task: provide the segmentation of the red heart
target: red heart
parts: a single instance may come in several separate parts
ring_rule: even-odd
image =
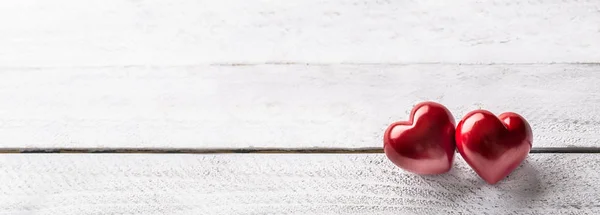
[[[483,110],[477,110],[469,113],[460,121],[456,129],[456,133],[455,137],[458,151],[465,160],[483,180],[493,185],[507,176],[522,163],[527,156],[532,146],[532,131],[528,122],[521,116],[515,113],[510,112],[504,113],[496,117],[493,113]]]
[[[455,144],[454,140],[455,128],[455,122],[454,118],[448,109],[440,104],[432,102],[423,102],[416,105],[412,110],[409,121],[404,121],[396,122],[390,125],[385,132],[384,137],[384,151],[387,157],[396,165],[410,172],[421,174],[439,174],[447,172],[451,169],[455,152]]]

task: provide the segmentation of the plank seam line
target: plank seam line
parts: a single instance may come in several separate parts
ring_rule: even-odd
[[[494,65],[507,66],[517,66],[540,65],[577,65],[600,66],[600,62],[534,62],[530,63],[518,62],[513,63],[505,62],[483,62],[475,63],[443,62],[333,62],[329,63],[323,62],[298,62],[292,61],[288,62],[284,61],[280,62],[227,62],[217,63],[195,64],[184,64],[162,65],[141,65],[143,64],[135,65],[134,64],[128,65],[93,65],[71,66],[25,66],[21,67],[15,66],[0,66],[0,70],[23,69],[30,70],[53,69],[82,69],[123,68],[127,69],[132,68],[164,68],[168,67],[175,68],[184,68],[206,66],[242,67],[248,66],[274,65],[279,66],[283,65],[324,66],[347,65],[356,66],[398,66],[421,65],[447,65],[451,66],[462,65],[472,66],[481,65],[486,65],[490,66]]]
[[[0,148],[0,154],[18,154],[41,153],[54,153],[77,154],[93,154],[98,153],[121,154],[379,154],[384,153],[383,149],[379,147],[347,148],[323,148],[314,147],[310,148]],[[600,153],[600,147],[535,147],[531,149],[530,153],[534,154],[549,153]]]

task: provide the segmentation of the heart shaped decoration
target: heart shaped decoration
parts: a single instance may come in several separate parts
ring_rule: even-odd
[[[456,129],[456,133],[455,137],[458,151],[465,160],[474,170],[480,177],[490,184],[495,184],[507,176],[522,163],[529,153],[532,146],[533,137],[531,128],[528,122],[521,116],[515,113],[509,112],[501,114],[497,117],[491,112],[484,110],[477,110],[469,113],[460,121]]]
[[[445,173],[451,169],[455,152],[455,122],[454,118],[448,109],[442,105],[434,102],[423,102],[416,105],[412,110],[408,121],[401,121],[393,123],[387,128],[384,134],[384,151],[386,155],[396,166],[413,173],[429,175]]]

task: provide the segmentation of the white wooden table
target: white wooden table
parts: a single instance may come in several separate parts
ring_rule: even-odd
[[[381,147],[383,130],[392,121],[405,120],[413,104],[427,99],[445,104],[458,120],[471,109],[483,108],[495,112],[517,111],[530,121],[534,134],[534,147],[595,147],[600,146],[600,2],[593,0],[418,1],[312,0],[265,1],[253,0],[86,0],[21,0],[0,2],[0,147],[4,149],[113,148],[166,149],[345,148]],[[522,166],[497,185],[487,185],[457,156],[454,169],[446,175],[425,177],[409,174],[392,165],[383,154],[0,154],[0,214],[600,214],[600,154],[541,154],[531,154]]]

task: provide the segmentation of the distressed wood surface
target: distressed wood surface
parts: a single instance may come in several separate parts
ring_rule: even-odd
[[[426,100],[438,101],[446,105],[454,114],[457,121],[469,111],[483,107],[495,113],[510,111],[519,113],[529,120],[534,132],[534,146],[599,146],[600,106],[600,66],[593,64],[475,65],[422,64],[418,65],[280,65],[149,67],[87,67],[42,69],[0,69],[0,147],[168,147],[215,148],[278,147],[283,148],[310,147],[381,147],[381,136],[387,125],[396,120],[405,120],[414,104]]]
[[[190,0],[159,1],[117,0],[24,0],[0,2],[0,147],[190,147],[194,148],[301,147],[380,147],[382,130],[392,121],[404,119],[413,104],[426,99],[445,103],[458,119],[471,109],[484,108],[494,112],[517,111],[529,119],[533,127],[535,146],[599,146],[600,71],[600,7],[597,1],[522,1],[430,0],[422,1],[306,0],[302,1]],[[600,214],[599,155],[581,154],[534,154],[513,174],[496,186],[485,185],[459,158],[452,173],[434,177],[422,177],[406,173],[391,165],[382,154],[312,155],[0,155],[0,214],[449,214]]]
[[[459,158],[451,172],[445,175],[424,177],[406,173],[392,165],[382,154],[373,155],[162,155],[4,155],[0,156],[0,213],[5,214],[243,214],[545,214],[600,214],[600,172],[600,155],[574,154],[531,154],[524,164],[497,185],[487,185]]]
[[[381,130],[390,122],[405,118],[412,104],[424,100],[435,100],[447,104],[458,119],[469,110],[482,107],[495,112],[518,111],[533,121],[537,146],[597,146],[599,118],[595,113],[600,102],[597,64],[600,60],[600,6],[594,1],[486,1],[464,0],[449,2],[435,0],[419,1],[380,1],[346,0],[326,2],[315,0],[278,2],[235,0],[216,1],[178,0],[173,1],[97,0],[86,1],[66,0],[23,0],[2,2],[0,8],[0,147],[205,147],[231,148],[262,147],[379,147]]]
[[[104,66],[154,65],[158,66],[223,63],[306,62],[335,63],[403,63],[410,62],[497,63],[594,62],[600,61],[600,9],[597,0],[560,1],[556,0],[499,0],[489,1],[467,0],[448,1],[432,0],[417,1],[367,0],[338,0],[334,1],[300,0],[274,2],[259,0],[175,0],[171,1],[151,0],[52,0],[3,1],[0,7],[0,67]]]

